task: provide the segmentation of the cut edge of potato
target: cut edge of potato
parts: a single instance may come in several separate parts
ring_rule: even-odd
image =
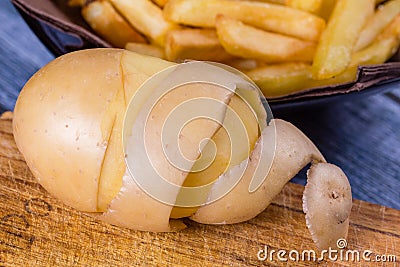
[[[252,101],[252,94],[256,94],[258,98],[258,92],[254,89],[248,91],[252,92],[244,93],[245,89],[237,89],[236,93],[231,97],[222,127],[221,126],[208,143],[214,142],[217,150],[216,155],[211,164],[205,169],[199,172],[194,171],[188,174],[181,188],[188,187],[202,187],[201,192],[195,196],[191,193],[186,193],[185,190],[181,190],[177,197],[177,201],[171,213],[171,218],[178,218],[189,217],[194,214],[207,199],[207,195],[212,188],[213,184],[221,174],[228,172],[233,168],[238,165],[252,153],[261,133],[263,125],[259,123],[259,120],[266,120],[265,114],[255,111],[258,107],[253,105],[261,105],[263,104]],[[193,203],[193,199],[196,199],[197,204],[192,207],[180,207],[178,203],[185,202]],[[245,131],[245,136],[241,136],[240,133],[234,132],[234,128],[236,129],[240,128]],[[229,151],[224,151],[224,146],[226,149],[226,143],[229,143]],[[200,157],[193,167],[202,159]],[[239,127],[237,123],[241,124],[245,127]],[[233,147],[237,148],[233,154]],[[208,151],[203,150],[202,154]],[[248,144],[236,143],[243,142]],[[206,145],[204,149],[208,148]]]

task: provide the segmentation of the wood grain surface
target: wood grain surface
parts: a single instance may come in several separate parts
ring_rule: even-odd
[[[155,233],[134,231],[106,224],[64,205],[51,196],[37,183],[16,147],[12,133],[12,116],[9,112],[0,119],[0,266],[191,266],[308,266],[317,264],[321,266],[396,266],[396,262],[379,263],[355,262],[326,260],[317,263],[312,261],[282,262],[275,257],[271,260],[260,261],[257,256],[258,252],[266,247],[270,250],[305,250],[316,249],[307,230],[301,202],[303,187],[292,183],[288,184],[283,191],[263,213],[248,222],[233,225],[217,226],[203,225],[187,220],[188,228],[178,233]],[[372,250],[371,259],[378,255],[395,255],[400,262],[400,211],[360,201],[355,200],[352,212],[347,249],[362,251]]]
[[[314,107],[307,109],[295,108],[284,111],[273,109],[275,117],[284,119],[294,124],[309,136],[322,152],[328,161],[341,167],[347,175],[351,183],[354,198],[386,206],[400,210],[400,140],[399,136],[400,128],[400,88],[393,87],[392,91],[367,97],[355,95],[354,99],[344,102],[339,99],[328,105]],[[0,1],[0,112],[7,110],[13,110],[14,104],[23,85],[34,72],[54,58],[30,30],[8,0]],[[305,184],[305,174],[301,173],[293,181],[301,184]]]

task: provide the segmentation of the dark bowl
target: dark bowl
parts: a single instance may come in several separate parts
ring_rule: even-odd
[[[24,19],[33,31],[55,56],[82,49],[104,47],[110,47],[112,46],[96,35],[84,21],[81,17],[79,8],[72,8],[66,5],[67,0],[11,0]],[[351,100],[357,98],[400,88],[400,51],[387,63],[378,65],[363,66],[359,67],[357,79],[353,82],[343,84],[311,89],[286,96],[272,99],[268,99],[268,101],[274,111],[315,107],[334,103],[334,102]]]

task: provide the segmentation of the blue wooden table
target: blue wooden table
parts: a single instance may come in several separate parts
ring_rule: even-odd
[[[328,106],[305,110],[293,110],[286,112],[274,113],[275,117],[283,118],[293,123],[306,133],[315,143],[326,157],[329,162],[336,164],[342,168],[349,178],[355,198],[395,208],[400,210],[400,88],[394,88],[390,92],[360,98],[351,102],[338,103]],[[0,112],[13,109],[18,93],[24,84],[34,72],[54,58],[33,34],[12,6],[7,0],[0,0]],[[304,184],[306,173],[302,172],[293,181]]]

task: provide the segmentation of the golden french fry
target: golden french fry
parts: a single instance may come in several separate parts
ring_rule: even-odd
[[[312,78],[311,65],[304,63],[285,63],[281,64],[276,64],[254,69],[247,72],[246,73],[259,87],[263,93],[267,98],[275,98],[284,96],[301,91],[313,88],[316,88],[330,85],[346,83],[355,80],[357,71],[357,65],[349,67],[341,74],[332,78],[323,80],[315,80]]]
[[[168,1],[169,0],[152,0],[154,3],[161,7],[164,7],[165,5]]]
[[[400,13],[400,0],[392,0],[380,6],[372,17],[367,22],[359,37],[354,49],[357,51],[364,48],[369,45],[384,28],[388,26],[393,19]]]
[[[351,61],[352,52],[355,44],[364,24],[373,13],[375,4],[375,0],[365,0],[361,1],[357,0],[338,0],[327,26],[326,30],[322,34],[315,56],[312,68],[313,76],[316,79],[327,79],[339,74],[344,71]]]
[[[230,60],[224,62],[224,63],[237,69],[243,71],[248,71],[265,65],[267,64],[258,60],[252,59],[235,58]]]
[[[287,0],[286,2],[287,6],[288,6],[302,10],[313,13],[316,13],[320,8],[323,0]]]
[[[301,61],[312,61],[315,52],[316,46],[315,42],[306,41],[274,33],[270,33],[244,24],[240,21],[229,18],[219,14],[216,21],[217,35],[222,45],[228,53],[239,57],[248,58],[256,58],[263,61],[270,62]]]
[[[326,21],[329,21],[330,16],[336,4],[337,0],[322,0],[320,8],[318,12],[316,13],[321,17]]]
[[[312,79],[311,69],[311,65],[300,63],[289,63],[270,65],[245,72],[260,88],[267,98],[271,98],[278,97],[302,90],[336,84],[350,82],[355,80],[358,66],[363,65],[370,65],[383,63],[391,57],[399,47],[400,43],[400,14],[392,22],[376,39],[370,46],[354,54],[348,68],[339,75],[329,79],[319,80]]]
[[[288,0],[239,0],[242,1],[248,1],[263,2],[271,3],[276,4],[285,5],[287,1]],[[231,0],[234,1],[238,1],[236,0]]]
[[[162,11],[159,7],[149,0],[111,0],[112,3],[123,16],[139,31],[145,35],[150,38],[151,41],[160,46],[164,46],[164,42],[167,31],[172,29],[176,27],[173,23],[169,22],[164,19]]]
[[[313,86],[313,81],[311,77],[311,65],[304,63],[284,63],[278,64],[270,65],[248,71],[246,73],[260,88],[264,95],[268,98],[274,98],[309,88]]]
[[[95,1],[89,3],[82,8],[82,15],[85,20],[91,27],[97,33],[108,42],[114,46],[120,48],[124,48],[125,44],[129,42],[139,42],[143,43],[146,42],[145,38],[142,36],[127,23],[116,11],[111,4],[107,1]]]
[[[375,0],[375,4],[378,5],[386,1],[387,0]]]
[[[179,30],[172,30],[167,33],[165,45],[165,50],[166,58],[171,61],[188,59],[217,61],[222,62],[233,58],[233,56],[228,54],[220,44],[215,31],[211,29],[183,29]]]
[[[355,53],[354,54],[350,65],[364,65],[379,64],[384,62],[390,58],[395,54],[399,47],[400,43],[400,15],[399,13],[386,28],[382,31],[371,45]]]
[[[81,7],[85,5],[87,0],[69,0],[68,2],[68,6],[75,7]]]
[[[269,31],[280,33],[302,39],[314,41],[318,41],[321,33],[325,27],[325,21],[319,17],[303,11],[280,5],[259,2],[218,0],[170,0],[164,8],[164,14],[167,19],[175,22],[192,26],[207,27],[215,27],[215,19],[218,14],[226,15],[250,25]]]
[[[132,42],[126,44],[125,49],[130,51],[135,52],[140,54],[145,55],[156,57],[163,59],[165,59],[165,56],[164,49],[161,48],[157,46],[149,44],[137,43],[132,43]]]

